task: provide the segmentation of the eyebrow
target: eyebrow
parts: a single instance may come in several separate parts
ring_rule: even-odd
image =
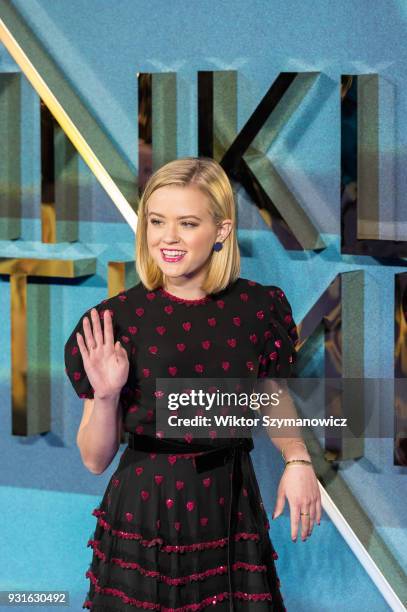
[[[196,220],[200,220],[202,219],[195,215],[185,215],[183,216],[176,217],[178,218],[176,219],[193,218],[191,217],[198,219]],[[165,219],[165,216],[161,214],[151,211],[148,216],[152,215],[153,214],[160,217],[164,217]]]

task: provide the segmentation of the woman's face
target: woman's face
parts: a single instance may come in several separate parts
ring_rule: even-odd
[[[211,215],[207,196],[196,187],[188,186],[184,187],[172,186],[166,186],[156,190],[148,200],[147,209],[147,240],[149,252],[166,277],[172,279],[182,277],[186,280],[202,275],[202,280],[205,274],[205,268],[213,249],[213,245],[217,239],[224,240],[230,231],[231,227],[231,220],[226,220],[217,228]]]

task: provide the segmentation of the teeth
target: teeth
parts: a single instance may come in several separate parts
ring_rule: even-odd
[[[180,251],[166,251],[164,250],[163,252],[164,254],[169,256],[172,257],[184,254],[186,252]]]

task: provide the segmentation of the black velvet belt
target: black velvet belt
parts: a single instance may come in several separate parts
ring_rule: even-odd
[[[182,441],[156,438],[148,436],[129,433],[128,447],[133,450],[161,453],[203,453],[194,457],[196,471],[200,473],[225,464],[232,459],[232,470],[230,498],[228,521],[228,570],[229,592],[229,611],[235,611],[232,583],[232,563],[235,538],[231,537],[236,523],[237,513],[232,511],[237,500],[237,496],[245,481],[248,486],[248,500],[251,506],[253,516],[260,539],[259,546],[261,557],[267,565],[267,560],[263,551],[267,550],[271,554],[268,537],[267,527],[263,522],[263,517],[258,504],[260,494],[256,483],[252,482],[252,473],[249,462],[249,453],[254,447],[252,438],[228,439],[228,443],[217,447],[195,443],[186,443]]]

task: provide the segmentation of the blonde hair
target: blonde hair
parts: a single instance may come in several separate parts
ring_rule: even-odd
[[[149,199],[154,192],[164,186],[197,187],[210,201],[210,212],[216,225],[226,219],[232,219],[232,227],[230,233],[223,242],[223,247],[220,251],[212,252],[208,265],[206,278],[201,288],[208,294],[221,291],[238,278],[240,273],[240,255],[237,238],[236,210],[234,196],[231,184],[223,168],[213,159],[206,157],[186,157],[169,162],[161,167],[151,176],[147,182],[138,207],[138,221],[136,233],[135,265],[138,275],[145,287],[152,290],[164,285],[164,274],[149,253],[147,245],[147,207]]]

